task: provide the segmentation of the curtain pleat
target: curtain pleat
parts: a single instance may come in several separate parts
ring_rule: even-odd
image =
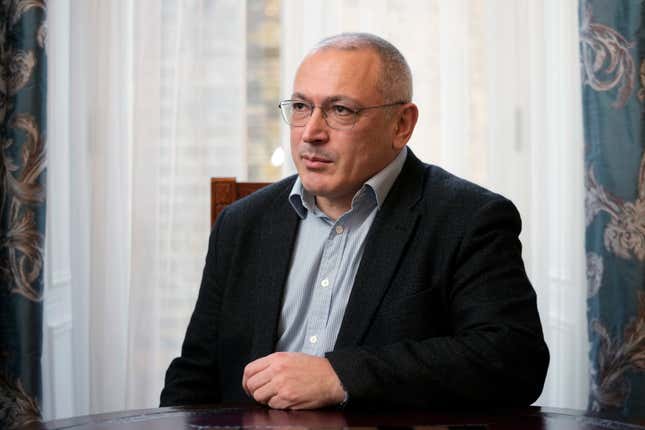
[[[644,36],[642,21],[645,5],[640,1],[615,1],[587,0],[580,3],[580,30],[583,83],[583,105],[585,146],[586,218],[586,251],[588,286],[587,310],[592,371],[589,406],[592,411],[627,416],[645,416],[645,159],[643,127],[643,114],[645,67],[643,62]]]
[[[41,370],[44,266],[43,261],[45,233],[46,139],[47,58],[45,50],[47,30],[45,1],[15,1],[4,1],[0,6],[0,250],[0,422],[9,428],[22,425],[39,419],[39,404],[42,393]]]

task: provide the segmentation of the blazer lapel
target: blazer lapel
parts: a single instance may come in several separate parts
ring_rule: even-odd
[[[280,195],[261,221],[261,250],[259,254],[258,274],[255,288],[256,293],[255,314],[255,325],[252,354],[256,357],[260,357],[273,352],[276,340],[277,330],[283,292],[287,276],[297,230],[299,223],[299,218],[288,202],[288,197],[291,187],[287,187],[285,192]]]
[[[368,235],[365,250],[354,283],[335,346],[338,349],[359,343],[367,330],[375,312],[389,286],[405,247],[412,235],[419,217],[415,207],[422,195],[425,171],[424,166],[409,149],[408,155],[402,171],[389,192],[385,202],[377,214]]]

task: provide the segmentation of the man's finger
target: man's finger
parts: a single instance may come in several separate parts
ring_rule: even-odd
[[[279,395],[274,395],[276,396],[271,397],[267,403],[268,406],[273,409],[291,409],[291,405],[287,400],[283,398]]]
[[[271,364],[270,356],[265,356],[251,362],[246,365],[244,369],[242,382],[242,386],[247,395],[251,395],[251,391],[248,389],[247,385],[248,379],[265,369]]]
[[[264,404],[268,404],[272,397],[276,396],[277,392],[275,385],[270,382],[265,384],[257,389],[251,393],[252,397],[258,402]]]
[[[313,409],[319,407],[317,404],[313,406],[307,406],[309,405],[313,405],[313,403],[309,402],[290,401],[282,397],[278,394],[270,399],[267,405],[274,409],[302,410],[307,409]]]
[[[271,381],[273,375],[270,368],[268,367],[264,369],[247,378],[245,383],[246,385],[246,390],[248,390],[248,393],[252,395],[256,390],[265,385]]]

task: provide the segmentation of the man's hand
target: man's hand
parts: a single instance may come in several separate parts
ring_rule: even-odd
[[[245,391],[257,401],[276,409],[311,409],[338,404],[344,400],[344,393],[340,380],[327,359],[302,353],[288,352],[277,352],[248,363],[244,370],[242,385]]]

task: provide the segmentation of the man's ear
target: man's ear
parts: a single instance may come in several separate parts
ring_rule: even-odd
[[[397,119],[395,125],[395,132],[392,144],[394,150],[401,150],[406,145],[410,138],[415,127],[418,117],[418,107],[413,103],[406,103],[400,110],[397,115]]]

